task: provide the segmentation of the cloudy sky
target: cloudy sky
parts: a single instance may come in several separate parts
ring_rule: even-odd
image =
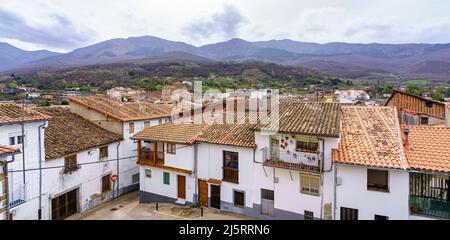
[[[450,1],[444,0],[269,0],[144,0],[0,0],[0,42],[7,42],[26,50],[47,49],[64,52],[111,38],[122,38],[132,36],[152,35],[172,40],[183,41],[196,45],[208,44],[237,37],[249,40],[289,39],[322,43],[340,41],[346,42],[413,43],[437,43],[450,42]]]

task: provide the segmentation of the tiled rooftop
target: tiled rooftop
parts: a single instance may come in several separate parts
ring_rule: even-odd
[[[45,130],[45,148],[46,160],[49,160],[62,157],[85,150],[96,147],[98,147],[122,140],[122,137],[114,133],[110,132],[79,116],[73,113],[71,113],[69,107],[47,107],[43,108],[35,108],[35,110],[52,117],[49,121],[49,125]]]
[[[202,131],[207,125],[189,123],[177,124],[170,122],[164,124],[148,127],[133,136],[132,139],[138,140],[157,141],[176,143],[183,144],[193,144],[198,135],[201,134]]]
[[[408,169],[408,163],[406,159],[401,138],[400,127],[398,121],[396,109],[392,107],[370,107],[342,106],[342,121],[341,139],[339,149],[333,151],[333,161],[336,163],[341,163],[383,168]]]
[[[340,103],[310,102],[303,102],[292,100],[290,101],[280,101],[279,106],[279,129],[274,128],[274,127],[264,123],[256,125],[255,129],[274,131],[285,133],[290,133],[310,135],[315,135],[329,137],[339,137],[339,125]],[[262,122],[264,122],[263,118]]]
[[[1,145],[0,146],[0,156],[2,156],[9,155],[14,153],[19,152],[19,150],[15,148],[7,146]]]
[[[170,117],[171,113],[171,106],[164,104],[157,104],[146,102],[122,102],[118,100],[100,96],[85,96],[81,97],[69,97],[70,101],[89,108],[96,111],[122,122],[144,120],[160,118],[165,117]]]
[[[429,171],[443,172],[450,173],[450,128],[429,126],[402,126],[402,129],[408,129],[409,131],[407,144],[404,145],[405,153],[411,169]],[[405,135],[402,136],[405,140]]]
[[[4,124],[19,123],[23,121],[25,122],[29,122],[42,121],[47,120],[49,117],[43,114],[34,111],[29,109],[23,109],[20,105],[13,103],[8,103],[4,102],[6,103],[0,103],[0,124]]]

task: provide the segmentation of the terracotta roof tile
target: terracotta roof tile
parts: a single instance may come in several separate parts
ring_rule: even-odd
[[[1,145],[0,146],[0,156],[10,155],[14,153],[20,152],[20,150],[12,147]]]
[[[450,128],[429,126],[402,126],[402,129],[408,129],[409,131],[407,144],[404,145],[406,157],[407,157],[411,169],[429,171],[443,172],[450,173]],[[404,134],[402,139],[405,139]]]
[[[49,121],[49,125],[45,130],[45,148],[46,160],[58,158],[92,148],[97,147],[122,140],[122,137],[114,133],[110,132],[75,114],[70,112],[70,109],[66,107],[47,107],[43,108],[35,108],[35,110],[52,117]]]
[[[12,103],[8,103],[4,102],[6,103],[0,103],[0,124],[4,124],[19,123],[23,121],[27,122],[44,121],[50,118],[49,117],[49,116],[36,112],[30,109],[24,109],[20,106],[18,104]]]
[[[243,147],[256,148],[254,133],[255,122],[251,122],[249,118],[256,118],[256,114],[250,114],[248,113],[242,116],[244,117],[239,120],[238,115],[230,114],[226,114],[225,117],[232,120],[233,124],[226,124],[227,122],[225,118],[223,125],[222,123],[217,123],[209,125],[207,129],[196,139],[201,142],[205,142],[214,144],[225,145],[238,146]]]
[[[184,144],[193,144],[198,135],[202,132],[206,125],[189,123],[176,124],[172,122],[163,124],[149,127],[148,127],[133,136],[131,139],[138,140],[157,141],[177,143]]]
[[[69,97],[70,101],[81,105],[106,115],[110,117],[123,122],[143,120],[167,117],[171,117],[171,106],[166,104],[157,104],[146,102],[122,102],[118,100],[100,96],[85,96],[83,97]]]
[[[334,150],[332,154],[334,162],[339,163],[352,164],[373,167],[401,169],[408,169],[409,167],[404,152],[396,110],[392,107],[372,107],[342,106],[342,121],[341,140],[339,146],[339,150]]]
[[[290,101],[280,101],[278,109],[279,115],[279,129],[275,129],[266,123],[264,123],[265,119],[261,120],[263,123],[256,125],[255,129],[274,131],[285,133],[292,133],[310,135],[315,135],[331,137],[339,137],[339,125],[340,103],[310,102],[303,102],[292,100]]]

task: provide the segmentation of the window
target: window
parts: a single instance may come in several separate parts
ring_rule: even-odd
[[[134,133],[134,123],[129,123],[129,133]]]
[[[100,147],[99,152],[100,152],[99,155],[100,160],[105,159],[109,158],[108,157],[108,146],[103,146],[105,147]]]
[[[304,220],[314,220],[314,213],[310,211],[306,211],[305,209],[304,214]]]
[[[223,154],[223,180],[228,182],[237,183],[238,183],[239,178],[238,173],[239,166],[238,159],[238,153],[236,152],[232,152],[224,151]]]
[[[164,172],[163,175],[163,183],[166,185],[170,185],[170,174],[168,172]]]
[[[159,119],[158,123],[159,121],[159,125],[161,125],[163,123],[163,119]]]
[[[109,174],[104,176],[103,176],[101,180],[101,192],[104,193],[111,190],[111,174]]]
[[[136,184],[140,182],[140,177],[139,173],[132,175],[132,184]]]
[[[296,139],[296,151],[301,152],[308,152],[315,153],[319,152],[319,140],[316,138],[305,136],[297,136]]]
[[[234,191],[234,206],[242,208],[244,207],[244,192],[236,191]]]
[[[368,190],[389,192],[388,185],[388,172],[389,171],[368,169],[367,174],[367,188]]]
[[[149,169],[145,169],[145,176],[151,178],[152,174],[152,171]]]
[[[431,108],[433,107],[433,102],[429,101],[428,101],[424,104],[426,104],[426,107]]]
[[[145,121],[144,124],[144,128],[150,127],[150,121]]]
[[[420,120],[420,125],[428,125],[429,123],[429,117],[421,117]]]
[[[64,171],[65,173],[69,173],[77,170],[79,167],[77,163],[77,155],[71,155],[73,156],[69,156],[65,157],[64,166]]]
[[[168,143],[167,144],[167,148],[166,153],[172,154],[176,154],[176,144]]]
[[[17,136],[17,144],[23,144],[23,136]]]
[[[374,218],[374,220],[388,220],[390,219],[386,216],[379,215],[375,215]]]
[[[356,209],[341,207],[340,210],[340,219],[343,220],[358,220],[358,210]]]
[[[306,174],[302,174],[301,172],[300,177],[300,189],[301,193],[317,196],[321,195],[320,194],[320,176],[316,175]]]
[[[9,137],[9,145],[16,145],[15,142],[15,137]]]

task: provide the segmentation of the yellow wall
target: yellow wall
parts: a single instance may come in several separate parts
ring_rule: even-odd
[[[81,116],[86,119],[91,121],[95,123],[99,126],[109,131],[119,134],[119,135],[123,136],[123,123],[119,121],[109,117],[105,116],[105,115],[93,110],[91,110],[86,107],[73,102],[70,102],[70,106],[71,112],[72,112]]]

